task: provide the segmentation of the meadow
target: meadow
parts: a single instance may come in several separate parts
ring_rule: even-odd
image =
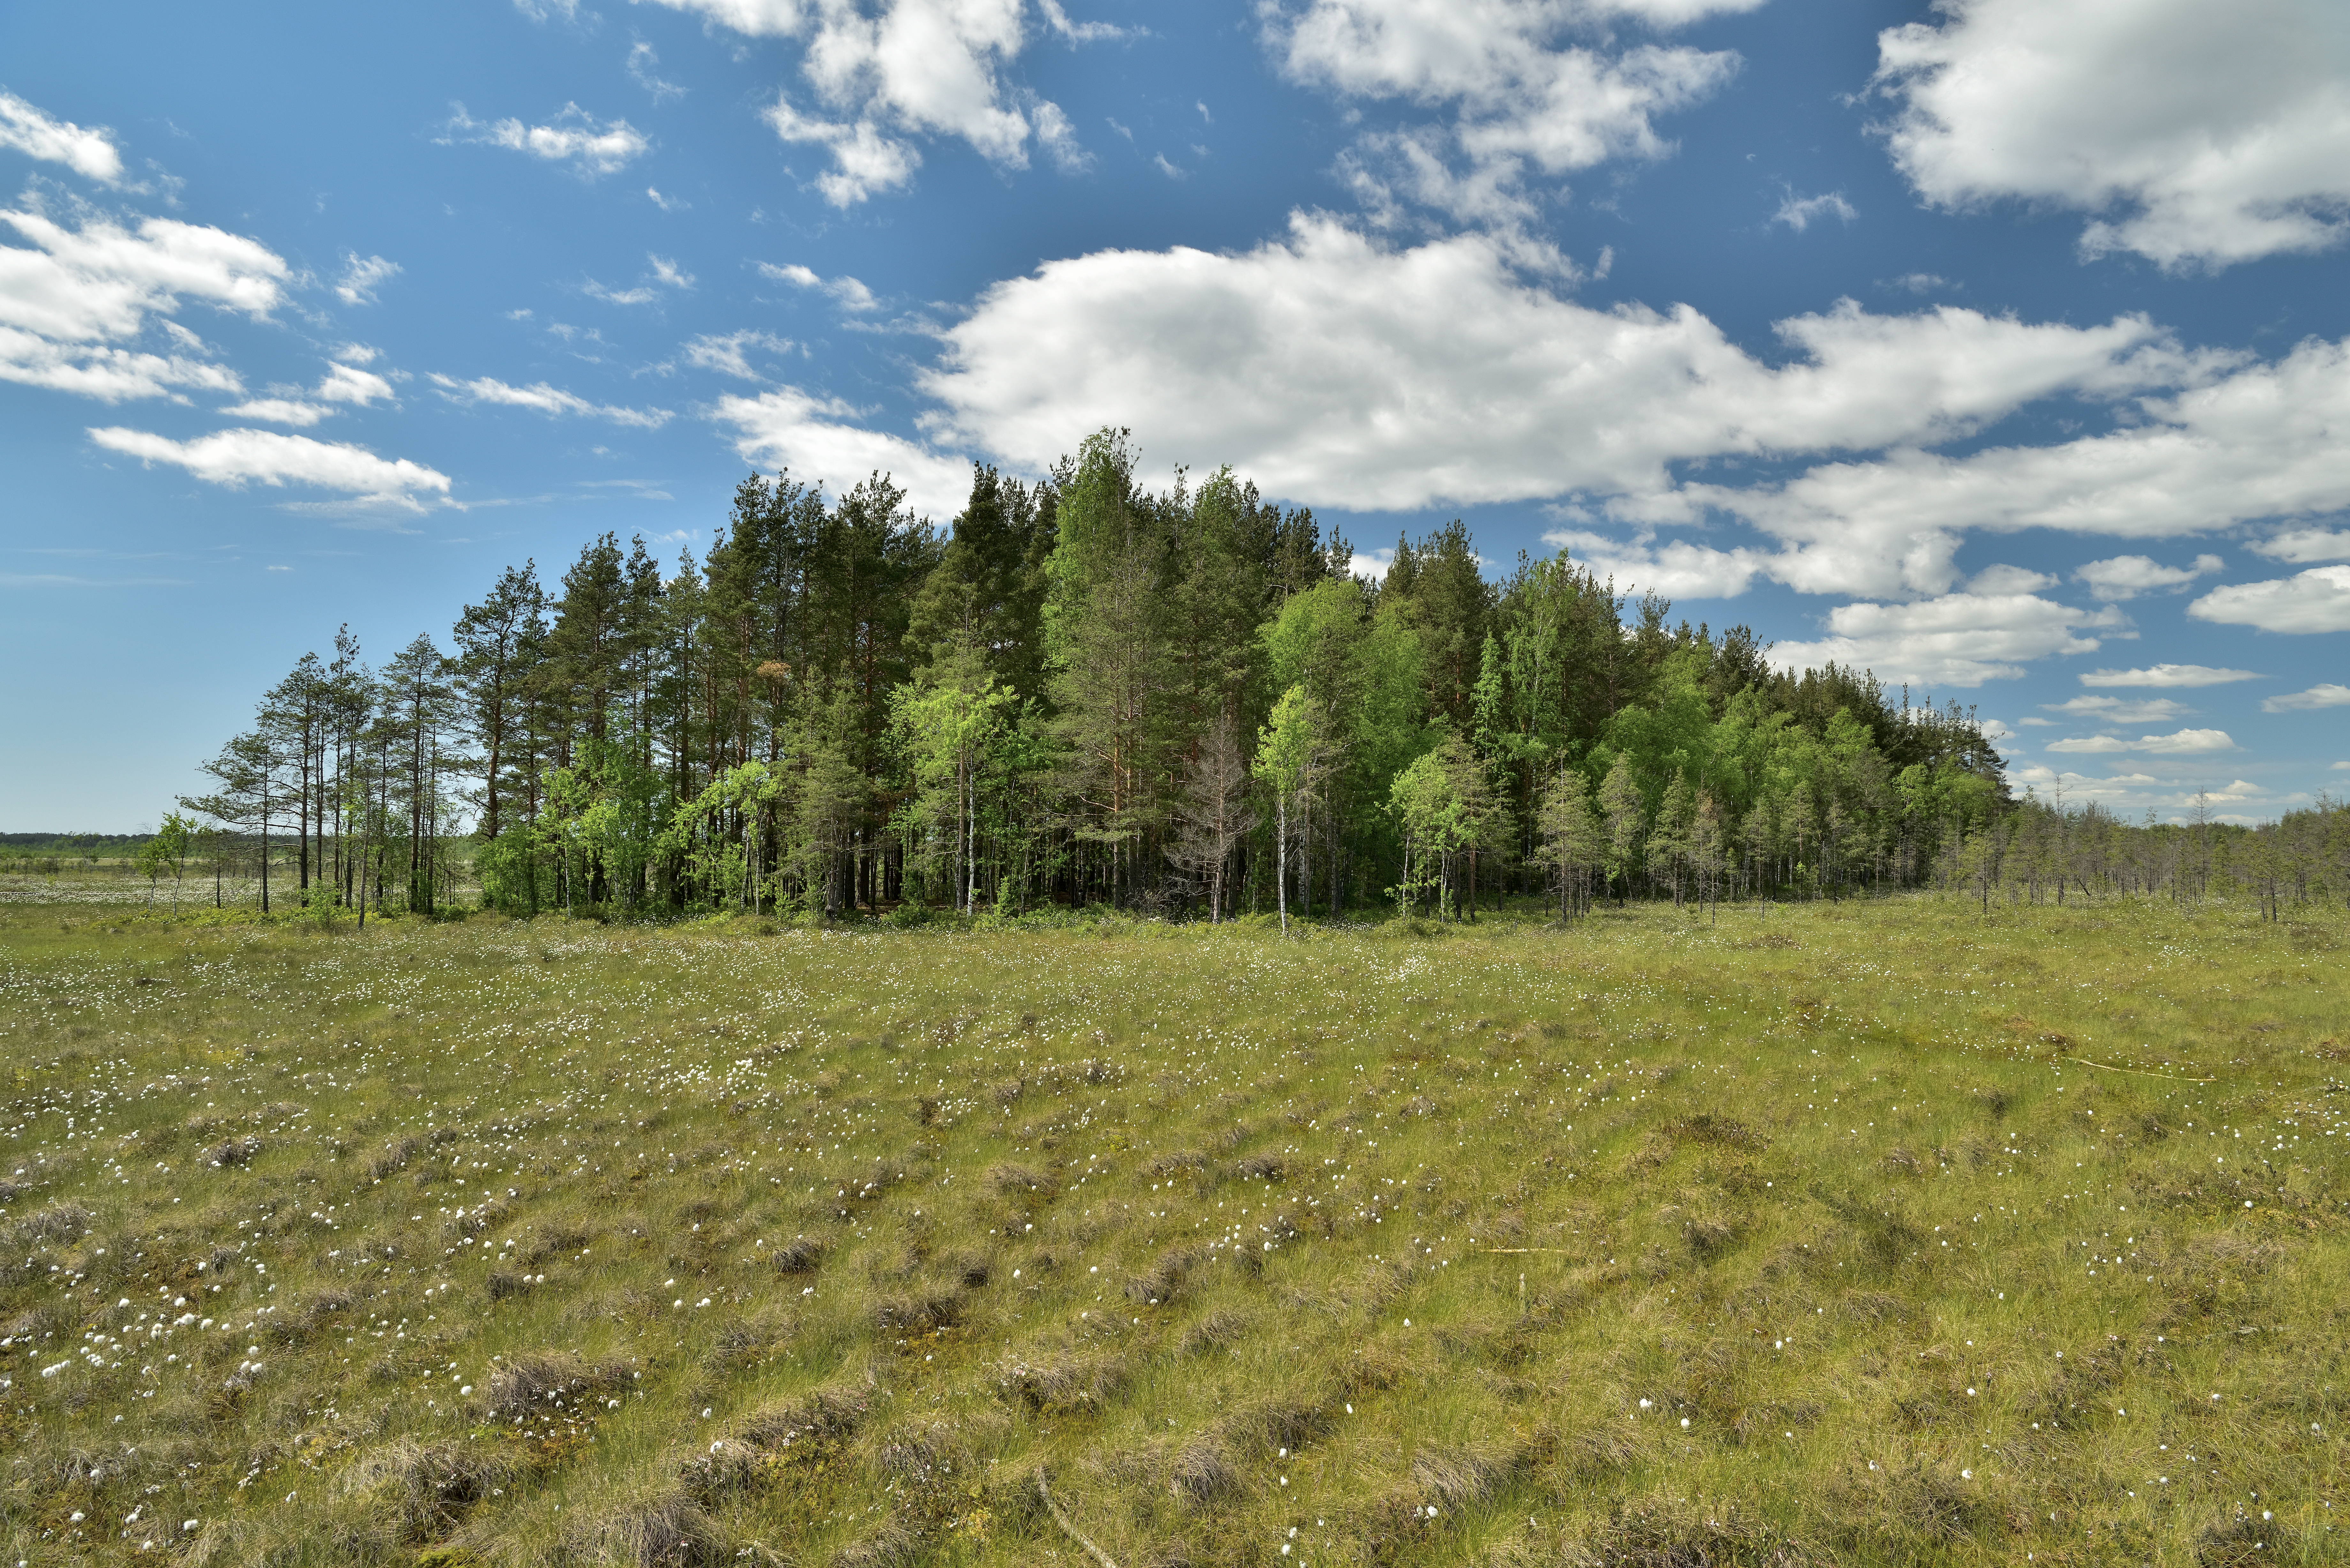
[[[1106,921],[1055,929],[805,929],[750,920],[651,929],[546,919],[260,923],[25,901],[1,906],[0,1561],[31,1563],[795,1564],[1700,1564],[2337,1562],[2350,1324],[2343,915],[2131,901],[2000,909],[1924,897],[1757,910],[1606,909],[1565,930],[1533,920],[1298,929]]]

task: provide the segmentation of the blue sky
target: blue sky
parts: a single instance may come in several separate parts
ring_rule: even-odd
[[[1397,537],[1463,514],[1494,566],[1562,548],[1718,626],[1744,620],[1794,661],[1853,660],[1996,721],[2020,784],[2168,816],[2207,791],[2224,815],[2256,819],[2350,784],[2350,9],[2324,0],[1972,0],[1929,5],[1695,0],[485,0],[398,8],[17,6],[0,22],[0,628],[1,828],[119,830],[152,821],[270,682],[347,622],[377,658],[450,620],[506,564],[531,556],[551,579],[596,533],[641,534],[665,557],[706,545],[743,472],[783,464],[835,490],[885,467],[943,523],[976,456],[1033,475],[1100,424],[1129,425],[1156,476],[1227,462],[1345,530],[1371,570]]]

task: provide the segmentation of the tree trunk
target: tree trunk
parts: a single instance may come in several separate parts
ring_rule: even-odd
[[[1286,899],[1287,883],[1287,837],[1286,829],[1287,802],[1285,794],[1276,801],[1276,885],[1281,930],[1285,935],[1289,927]]]

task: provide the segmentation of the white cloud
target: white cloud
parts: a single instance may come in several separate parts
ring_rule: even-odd
[[[2164,566],[2144,555],[2128,555],[2086,563],[2074,574],[2077,579],[2088,586],[2094,597],[2109,601],[2126,600],[2157,589],[2182,587],[2201,576],[2220,571],[2224,564],[2217,555],[2199,555],[2189,568]]]
[[[656,106],[669,99],[685,96],[687,89],[658,76],[659,57],[651,44],[639,40],[633,44],[626,58],[625,67],[632,79],[651,95]]]
[[[615,172],[650,149],[650,140],[621,118],[600,123],[573,102],[567,102],[563,110],[546,124],[530,125],[514,117],[487,123],[473,119],[462,104],[454,105],[447,139],[506,148],[546,161],[568,164],[583,179]]]
[[[1973,529],[2006,532],[2034,528],[2149,538],[2197,534],[2244,521],[2327,513],[2350,505],[2350,465],[2340,462],[2336,432],[2350,426],[2350,345],[2313,341],[2299,345],[2278,363],[2248,365],[2221,375],[2210,357],[2181,357],[2168,370],[2182,382],[2203,381],[2172,396],[2142,399],[2132,411],[2143,421],[2110,432],[2043,446],[1994,447],[1957,458],[1901,447],[1877,460],[1823,464],[1783,484],[1740,488],[1693,483],[1639,514],[1659,518],[1709,505],[1742,516],[1790,542],[1825,542],[1846,557],[1888,565],[1905,549],[1933,566],[1922,576],[1904,566],[1904,585],[1929,591],[1944,582],[1938,547]]]
[[[746,380],[758,381],[765,379],[748,363],[747,351],[755,348],[779,354],[789,351],[792,343],[757,330],[747,329],[723,336],[702,335],[691,339],[683,346],[687,363]]]
[[[248,400],[222,410],[230,417],[258,420],[306,428],[322,421],[335,411],[328,404],[346,404],[366,408],[378,400],[390,401],[395,396],[390,383],[382,377],[349,364],[331,361],[327,374],[305,399],[284,395]],[[272,391],[289,395],[296,389],[280,387]],[[375,350],[363,350],[364,359],[376,358]]]
[[[220,230],[150,217],[130,230],[102,215],[84,214],[78,229],[68,227],[38,210],[5,210],[0,217],[31,245],[0,247],[0,323],[63,341],[114,340],[137,335],[148,313],[169,314],[184,296],[261,319],[283,301],[290,270],[285,261],[257,243]]]
[[[2084,695],[2059,703],[2041,705],[2047,711],[2091,720],[2101,724],[2126,724],[2167,722],[2194,713],[2195,710],[2173,699],[2160,698],[2130,701],[2106,696]]]
[[[306,428],[317,424],[330,416],[333,410],[311,402],[296,399],[270,398],[246,400],[221,410],[227,416],[239,419],[255,420]]]
[[[783,387],[752,398],[733,394],[720,399],[716,416],[737,430],[736,452],[747,459],[781,464],[804,480],[823,483],[837,492],[847,490],[876,471],[892,475],[917,514],[942,520],[960,513],[969,497],[972,467],[965,457],[942,454],[899,437],[847,423],[861,411],[839,400],[816,398],[795,387]]]
[[[2188,614],[2199,619],[2290,633],[2313,633],[2350,630],[2350,565],[2312,568],[2289,578],[2227,586],[2213,589],[2189,605]]]
[[[685,272],[675,263],[650,252],[647,256],[652,271],[646,280],[632,287],[616,290],[591,278],[582,286],[582,292],[591,297],[608,304],[632,306],[650,304],[659,299],[662,287],[691,291],[696,281],[692,275]]]
[[[2252,543],[2250,547],[2257,554],[2293,564],[2346,559],[2350,559],[2350,530],[2330,530],[2320,526],[2281,530],[2266,539]]]
[[[1052,31],[1074,44],[1117,39],[1128,36],[1128,29],[1104,22],[1073,22],[1058,0],[1038,0],[1040,11]]]
[[[434,372],[430,378],[442,390],[442,396],[454,402],[518,407],[551,415],[569,414],[598,418],[625,426],[651,430],[660,428],[674,417],[671,410],[635,410],[620,406],[598,405],[544,382],[520,388],[486,376],[465,382]]]
[[[854,313],[868,313],[878,308],[879,302],[866,285],[854,276],[843,275],[827,280],[806,265],[797,264],[779,265],[760,261],[754,265],[762,275],[773,281],[785,283],[796,287],[818,290],[829,296],[846,310]]]
[[[364,407],[379,400],[390,400],[394,394],[390,383],[380,376],[348,364],[330,363],[328,372],[313,394],[322,401],[350,404]]]
[[[402,271],[400,265],[378,255],[362,258],[353,253],[347,254],[344,272],[334,291],[346,305],[377,304],[376,287]]]
[[[1153,165],[1166,177],[1174,181],[1180,182],[1188,179],[1190,171],[1171,163],[1163,153],[1153,153]]]
[[[1027,142],[1040,133],[1065,163],[1075,146],[1061,111],[1013,88],[1005,73],[1024,45],[1024,0],[885,0],[871,8],[839,0],[655,0],[749,36],[804,40],[801,74],[816,103],[831,114],[805,112],[781,93],[765,114],[771,129],[785,141],[822,145],[831,151],[835,167],[816,182],[828,202],[845,208],[906,183],[922,160],[908,138],[939,134],[961,139],[991,161],[1008,167],[1025,167]],[[1052,5],[1045,16],[1066,37],[1100,36]]]
[[[1030,106],[1029,114],[1035,134],[1057,169],[1066,173],[1083,172],[1094,163],[1093,156],[1076,139],[1075,129],[1066,113],[1056,104],[1038,99]]]
[[[2213,729],[2183,729],[2168,735],[2144,735],[2135,742],[2106,735],[2054,741],[2043,748],[2047,752],[2064,753],[2134,753],[2162,755],[2200,755],[2235,751],[2239,747],[2224,731]]]
[[[515,0],[515,10],[533,22],[543,23],[558,16],[567,22],[577,20],[578,0]]]
[[[85,177],[109,185],[120,184],[124,171],[120,155],[105,130],[86,128],[48,116],[34,105],[5,90],[0,90],[0,149],[11,150],[40,161],[61,163]]]
[[[666,197],[655,187],[648,186],[645,194],[663,213],[691,210],[691,203],[681,199]]]
[[[765,116],[772,130],[785,141],[819,144],[830,148],[837,168],[818,177],[817,187],[833,204],[843,209],[908,183],[921,162],[920,154],[910,144],[884,133],[872,120],[831,121],[802,115],[781,97]]]
[[[2265,712],[2303,711],[2350,705],[2350,687],[2336,683],[2327,683],[2314,686],[2302,692],[2276,696],[2265,700],[2261,706]]]
[[[2257,672],[2191,664],[2164,663],[2147,668],[2125,670],[2099,670],[2083,673],[2079,678],[2082,684],[2094,688],[2199,688],[2265,678]]]
[[[242,382],[231,370],[208,361],[201,337],[164,318],[190,299],[262,320],[285,299],[291,271],[284,260],[255,242],[208,227],[149,217],[130,226],[85,210],[71,227],[36,208],[0,211],[0,221],[29,244],[0,246],[0,379],[109,401],[175,395],[182,389],[239,393]],[[130,346],[152,327],[169,347],[160,354]]]
[[[2240,778],[2220,786],[2191,774],[2166,777],[2137,772],[2100,776],[2069,771],[2060,772],[2043,763],[2010,768],[2011,781],[2036,791],[2060,794],[2070,805],[2095,802],[2127,816],[2152,806],[2169,821],[2191,820],[2197,808],[2230,807],[2271,814],[2307,799],[2303,794],[2272,790]],[[2240,822],[2257,820],[2251,815],[2213,812],[2214,820]]]
[[[2275,253],[2317,251],[2340,241],[2350,194],[2350,28],[2336,0],[1949,0],[1939,24],[1914,23],[1880,33],[1877,84],[1902,106],[1887,134],[1895,163],[1929,202],[1959,209],[2002,197],[2063,205],[2096,215],[2081,237],[2085,254],[2131,250],[2167,266],[2224,265]]]
[[[1767,568],[1767,553],[1741,547],[1726,550],[1674,540],[1659,545],[1651,532],[1630,543],[1588,530],[1565,528],[1545,531],[1543,541],[1565,551],[1597,576],[1613,578],[1621,592],[1657,592],[1671,598],[1731,597],[1745,592],[1754,576]]]
[[[2100,646],[2098,638],[2078,634],[2112,628],[2115,611],[2085,612],[2032,595],[1982,595],[1961,593],[1909,604],[1853,603],[1836,607],[1827,617],[1828,638],[1810,642],[1779,642],[1770,650],[1773,664],[1800,670],[1831,662],[1873,670],[1881,680],[1920,685],[1977,686],[1989,680],[2021,676],[2023,662],[2051,655],[2092,652]]]
[[[2005,595],[2032,593],[2055,586],[2056,579],[2048,575],[2006,564],[1995,564],[1977,573],[1967,584],[1968,592],[1981,595]]]
[[[177,464],[206,483],[236,488],[255,481],[273,487],[295,483],[419,510],[418,493],[447,493],[452,484],[447,475],[408,460],[386,460],[355,445],[325,443],[307,437],[248,429],[232,429],[182,442],[150,432],[113,426],[87,431],[97,445],[148,462]]]
[[[1750,9],[1758,0],[1715,4],[1588,4],[1576,0],[1309,0],[1302,8],[1268,0],[1261,6],[1266,43],[1286,76],[1345,98],[1406,102],[1443,115],[1443,125],[1364,137],[1355,166],[1357,186],[1377,208],[1397,183],[1410,196],[1469,221],[1514,224],[1532,211],[1522,184],[1532,172],[1555,176],[1617,158],[1658,159],[1672,150],[1654,128],[1655,118],[1708,97],[1738,69],[1737,55],[1648,44],[1618,49],[1608,36],[1607,20],[1618,16],[1668,28],[1710,12]],[[1601,48],[1563,41],[1570,37],[1606,42]]]
[[[1669,463],[1949,438],[2054,392],[2120,390],[2195,373],[2144,319],[2125,317],[2103,327],[2033,326],[1946,306],[1898,317],[1872,316],[1849,304],[1778,325],[1794,361],[1776,369],[1744,352],[1692,307],[1592,309],[1527,284],[1513,270],[1509,240],[1471,233],[1402,250],[1384,247],[1327,217],[1295,214],[1289,235],[1244,253],[1107,251],[1052,263],[987,289],[965,320],[943,331],[944,359],[920,384],[945,407],[932,422],[941,434],[1039,472],[1087,430],[1109,422],[1144,431],[1170,462],[1242,465],[1274,493],[1365,510],[1556,497],[1572,492],[1665,498],[1659,523],[1693,514],[1673,493]],[[1791,561],[1784,575],[1799,586],[1856,581],[1893,592],[1947,587],[1950,543],[1937,535],[1923,545],[1912,584],[1898,566],[1909,545],[1889,545],[1895,569],[1877,572]],[[1899,534],[1906,494],[1878,507],[1880,531]]]
[[[1857,212],[1840,192],[1797,199],[1790,190],[1771,222],[1785,224],[1797,233],[1803,233],[1815,220],[1833,216],[1848,225],[1858,217]]]

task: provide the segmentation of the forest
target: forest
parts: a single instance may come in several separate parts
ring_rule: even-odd
[[[1235,915],[1471,918],[1500,901],[1543,902],[1571,918],[1600,900],[1843,897],[1929,885],[2019,898],[2243,889],[2269,908],[2350,891],[2350,833],[2331,801],[2251,833],[2210,823],[2125,825],[2102,808],[2012,796],[2001,758],[1969,710],[1889,691],[1865,670],[1777,669],[1750,629],[1673,624],[1664,599],[1626,597],[1563,554],[1492,576],[1460,521],[1399,545],[1378,582],[1355,575],[1350,543],[1227,470],[1154,493],[1139,483],[1128,432],[1103,430],[1035,484],[975,466],[968,504],[943,532],[910,513],[903,492],[878,473],[835,499],[785,473],[744,478],[711,549],[663,565],[606,533],[549,583],[532,561],[506,568],[440,642],[423,634],[373,668],[346,629],[264,695],[255,722],[204,765],[216,787],[171,816],[151,872],[209,841],[213,866],[246,846],[299,905],[432,912],[468,883],[489,908],[647,920],[708,912],[1004,916],[1086,904],[1216,921]]]

